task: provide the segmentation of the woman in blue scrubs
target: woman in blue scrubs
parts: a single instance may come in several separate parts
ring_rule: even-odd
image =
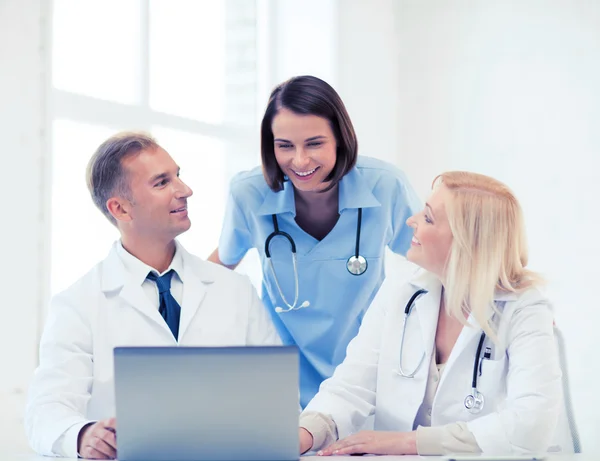
[[[315,395],[322,381],[331,376],[336,366],[343,361],[348,343],[356,335],[365,312],[384,279],[384,250],[387,245],[393,252],[405,255],[413,234],[404,222],[422,207],[403,173],[391,165],[382,161],[357,155],[357,140],[350,118],[340,97],[331,86],[316,77],[302,76],[293,78],[276,87],[271,94],[261,125],[261,148],[262,166],[236,175],[231,182],[229,199],[218,248],[208,259],[234,269],[250,248],[257,248],[261,258],[263,274],[263,300],[272,316],[284,343],[297,345],[300,352],[300,387],[302,408]],[[297,265],[295,271],[289,238],[281,234],[272,237],[266,249],[266,242],[276,229],[290,237],[296,248]]]

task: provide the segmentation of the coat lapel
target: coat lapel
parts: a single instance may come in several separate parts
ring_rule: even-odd
[[[181,253],[183,264],[183,297],[182,301],[179,334],[179,340],[181,341],[195,316],[207,293],[209,286],[214,282],[214,278],[210,271],[212,263],[203,261],[191,255],[177,242],[177,251]]]
[[[419,321],[422,337],[422,342],[426,355],[426,360],[430,359],[434,346],[439,310],[441,291],[441,284],[437,278],[431,274],[423,271],[419,273],[411,280],[411,284],[417,289],[424,289],[428,292],[416,300],[413,312],[417,314]],[[427,368],[429,362],[423,364]]]
[[[169,329],[157,308],[151,303],[140,284],[133,281],[124,266],[117,253],[116,246],[119,243],[115,243],[103,264],[102,271],[102,290],[105,294],[113,292],[117,292],[119,297],[126,303],[154,322]]]

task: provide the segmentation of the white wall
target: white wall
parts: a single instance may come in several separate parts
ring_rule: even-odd
[[[397,126],[398,114],[398,100],[400,89],[397,83],[399,63],[397,58],[396,29],[394,14],[395,0],[338,0],[338,30],[337,41],[338,83],[336,87],[342,98],[352,119],[358,137],[360,154],[378,158],[395,163],[397,156],[399,139]]]
[[[600,427],[598,385],[600,362],[596,356],[596,336],[600,317],[597,290],[597,262],[600,258],[600,220],[597,203],[600,167],[600,3],[581,0],[450,2],[413,0],[395,2],[396,43],[399,53],[397,80],[399,89],[397,125],[399,148],[396,161],[407,173],[420,192],[426,194],[434,175],[449,169],[467,169],[492,175],[508,183],[522,201],[528,227],[531,266],[543,272],[549,280],[548,291],[555,303],[557,322],[566,335],[571,380],[578,422],[585,451],[600,451],[597,431]]]
[[[0,452],[7,447],[24,447],[23,427],[19,423],[26,387],[36,362],[39,312],[45,288],[47,241],[44,234],[46,214],[44,192],[46,186],[41,167],[47,160],[45,121],[45,43],[43,39],[42,18],[45,13],[41,0],[3,0],[0,5],[0,80],[0,131],[2,142],[2,159],[5,167],[0,186],[0,195],[3,199],[3,216],[0,234],[0,253],[3,263],[0,269],[2,299],[0,329]]]

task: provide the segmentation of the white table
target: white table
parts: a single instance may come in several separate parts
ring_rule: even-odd
[[[75,461],[81,461],[73,458],[52,458],[39,456],[32,454],[5,454],[0,451],[0,461],[50,461],[54,460]],[[600,459],[600,456],[592,454],[553,455],[549,454],[545,457],[547,461],[595,461]],[[377,456],[378,460],[385,461],[395,461],[438,460],[444,457],[432,456],[412,456]],[[301,461],[322,461],[326,460],[337,461],[359,461],[357,460],[373,457],[340,456],[327,457],[306,456],[301,458]]]

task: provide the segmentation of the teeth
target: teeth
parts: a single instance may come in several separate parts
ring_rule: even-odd
[[[420,243],[414,236],[412,239],[412,242],[416,244],[420,244]]]
[[[294,171],[296,175],[303,177],[308,176],[316,171],[316,168],[313,169],[313,170],[306,172],[300,172]]]

